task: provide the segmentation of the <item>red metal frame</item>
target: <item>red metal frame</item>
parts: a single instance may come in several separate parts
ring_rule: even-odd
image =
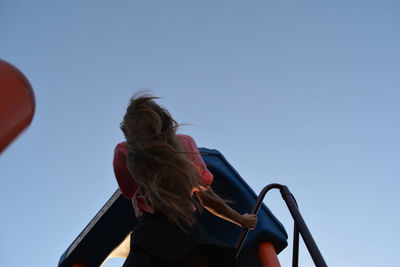
[[[281,267],[280,263],[273,245],[270,243],[266,242],[259,244],[259,256],[264,267]]]

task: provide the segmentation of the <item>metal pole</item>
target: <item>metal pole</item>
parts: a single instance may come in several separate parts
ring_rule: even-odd
[[[316,244],[299,211],[296,203],[293,196],[287,187],[283,185],[280,189],[282,197],[283,197],[296,224],[307,248],[314,262],[317,267],[323,267],[327,266]]]
[[[294,230],[293,237],[294,235],[293,244],[293,250],[292,267],[298,267],[299,248],[299,232],[298,227],[296,222],[294,222]]]

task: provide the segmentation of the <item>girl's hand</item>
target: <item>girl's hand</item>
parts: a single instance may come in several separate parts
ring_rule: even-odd
[[[253,230],[257,224],[258,218],[256,214],[248,214],[246,213],[242,215],[241,226],[244,228]]]

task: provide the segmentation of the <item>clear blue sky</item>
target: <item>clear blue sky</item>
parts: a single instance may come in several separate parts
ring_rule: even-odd
[[[268,183],[276,182],[288,185],[296,197],[304,217],[329,266],[400,266],[399,196],[400,116],[400,5],[398,1],[182,1],[34,1],[2,0],[0,4],[0,57],[16,65],[32,83],[37,98],[37,110],[31,127],[0,156],[0,203],[2,212],[0,223],[0,266],[56,266],[61,255],[116,189],[111,163],[114,145],[123,138],[118,126],[130,97],[137,89],[150,88],[155,95],[165,97],[159,102],[169,109],[179,123],[191,123],[180,130],[193,136],[200,146],[219,149],[257,193]],[[292,223],[278,192],[272,192],[265,202],[286,227],[291,237]],[[302,246],[299,266],[312,266],[311,260]],[[282,266],[290,266],[291,247],[280,255]],[[121,266],[122,261],[114,260],[104,266]]]

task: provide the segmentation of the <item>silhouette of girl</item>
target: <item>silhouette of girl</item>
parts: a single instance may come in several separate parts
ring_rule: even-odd
[[[177,122],[172,118],[167,110],[161,107],[154,101],[155,97],[149,95],[139,94],[132,98],[121,124],[121,128],[127,141],[116,145],[113,164],[115,175],[121,191],[125,197],[132,200],[136,216],[140,220],[132,234],[130,252],[123,267],[158,266],[167,266],[171,267],[186,266],[235,266],[234,249],[208,236],[196,220],[195,212],[203,207],[215,215],[245,228],[254,229],[257,221],[256,215],[245,214],[241,215],[229,207],[210,187],[213,176],[208,170],[193,139],[187,135],[176,134]]]

